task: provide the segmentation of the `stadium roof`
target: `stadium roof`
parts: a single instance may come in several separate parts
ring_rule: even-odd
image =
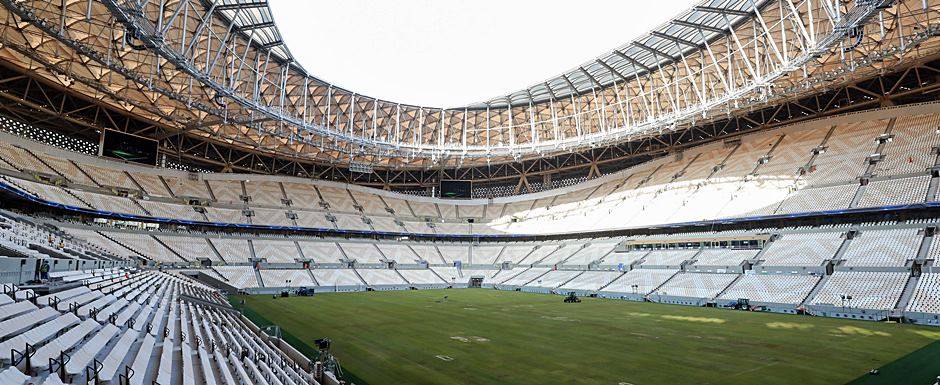
[[[165,2],[140,2],[68,0],[64,2],[0,0],[7,17],[3,59],[104,102],[183,134],[294,159],[335,164],[359,164],[383,168],[457,167],[544,157],[648,138],[814,93],[836,83],[850,82],[937,50],[936,44],[920,45],[934,36],[925,13],[936,12],[935,2],[879,0],[857,2],[725,0],[704,1],[640,37],[568,71],[528,88],[460,108],[415,106],[365,96],[321,80],[296,61],[281,36],[265,0],[176,0]]]

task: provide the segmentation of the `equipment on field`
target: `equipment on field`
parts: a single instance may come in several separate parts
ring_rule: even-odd
[[[576,292],[569,292],[567,297],[564,299],[564,303],[580,303],[581,299],[574,293]]]
[[[735,301],[727,302],[723,307],[732,309],[737,310],[751,310],[749,302],[749,299],[745,298],[740,298]]]
[[[327,338],[323,338],[321,339],[317,339],[314,341],[316,345],[321,352],[325,351],[329,351],[331,346],[331,339]]]
[[[326,371],[331,372],[339,379],[341,383],[346,383],[340,364],[330,352],[332,340],[328,338],[321,338],[314,341],[319,351],[317,359],[322,365],[322,368]]]

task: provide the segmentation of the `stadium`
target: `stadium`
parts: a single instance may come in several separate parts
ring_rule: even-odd
[[[293,55],[266,0],[0,0],[0,326],[0,384],[238,385],[529,384],[937,384],[940,380],[940,211],[940,0],[694,0],[681,12],[602,54],[526,88],[458,108],[417,105],[372,97],[323,80]]]

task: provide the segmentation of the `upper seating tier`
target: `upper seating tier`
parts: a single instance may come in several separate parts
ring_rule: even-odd
[[[940,114],[927,113],[919,106],[905,106],[806,122],[740,136],[739,141],[716,142],[682,150],[681,155],[660,157],[578,185],[515,197],[459,201],[420,197],[331,182],[279,176],[201,174],[127,164],[73,153],[6,134],[0,134],[0,167],[11,172],[2,182],[45,200],[77,207],[148,217],[240,224],[305,227],[346,230],[470,235],[567,233],[686,222],[920,203],[935,199],[927,196],[937,156],[931,151],[940,140],[936,130]],[[552,257],[567,264],[593,263],[593,251]],[[36,181],[35,173],[66,180],[66,187]],[[116,189],[143,193],[120,198]]]

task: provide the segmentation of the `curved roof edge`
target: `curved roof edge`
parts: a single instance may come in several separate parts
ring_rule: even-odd
[[[696,5],[654,28],[647,33],[562,73],[526,88],[465,106],[454,107],[424,106],[396,102],[359,94],[380,101],[399,104],[405,106],[449,110],[474,110],[523,106],[581,95],[606,88],[618,83],[654,72],[656,68],[683,60],[684,55],[703,48],[705,44],[728,33],[728,29],[752,18],[770,0],[700,0]],[[313,75],[298,62],[290,51],[279,30],[268,0],[203,0],[218,16],[235,24],[235,30],[256,43],[309,78],[329,84],[334,88],[351,93],[355,92]]]

